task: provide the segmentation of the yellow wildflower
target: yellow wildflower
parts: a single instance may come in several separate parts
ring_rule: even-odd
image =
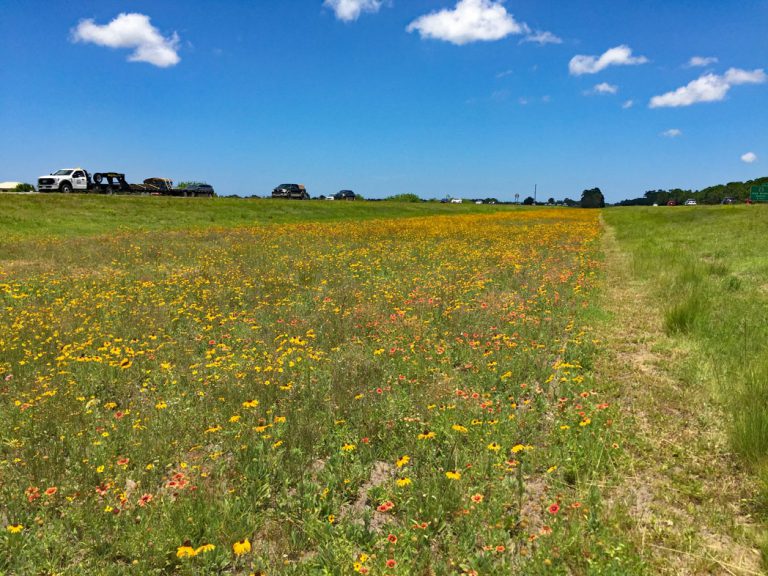
[[[248,538],[243,539],[243,540],[235,542],[232,546],[233,551],[236,556],[240,556],[249,553],[251,550],[251,544]]]
[[[178,548],[176,554],[178,558],[194,557],[198,552],[188,544],[184,544]]]

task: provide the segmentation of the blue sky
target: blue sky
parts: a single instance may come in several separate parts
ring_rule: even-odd
[[[0,93],[0,180],[36,181],[37,176],[64,167],[81,166],[91,171],[120,170],[136,183],[151,176],[210,181],[220,194],[266,195],[281,182],[303,182],[313,196],[350,188],[370,198],[412,192],[427,198],[445,196],[523,198],[538,184],[539,198],[578,198],[583,189],[600,186],[609,201],[642,195],[645,190],[676,187],[693,188],[768,175],[768,41],[768,0],[631,1],[555,2],[524,0],[302,0],[181,2],[96,0],[67,2],[2,0],[3,38],[0,47],[0,67],[5,86]]]

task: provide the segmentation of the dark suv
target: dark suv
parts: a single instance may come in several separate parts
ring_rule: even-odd
[[[201,184],[194,184],[187,186],[184,190],[186,193],[186,195],[193,196],[206,196],[211,197],[215,196],[215,192],[212,186],[208,184],[199,183]]]
[[[349,190],[342,190],[337,193],[333,196],[337,200],[356,200],[356,195],[353,191]]]
[[[310,197],[306,190],[305,186],[298,184],[281,184],[272,191],[272,198],[280,198],[306,200],[310,198]]]

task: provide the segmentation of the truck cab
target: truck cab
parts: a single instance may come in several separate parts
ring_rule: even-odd
[[[90,183],[90,176],[87,171],[81,168],[68,168],[66,169],[61,169],[47,176],[42,176],[38,178],[38,191],[43,192],[56,192],[69,193],[75,191],[88,191]]]

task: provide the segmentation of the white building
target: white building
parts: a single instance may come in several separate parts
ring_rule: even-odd
[[[3,192],[14,191],[18,185],[23,184],[20,182],[0,182],[0,192]]]

